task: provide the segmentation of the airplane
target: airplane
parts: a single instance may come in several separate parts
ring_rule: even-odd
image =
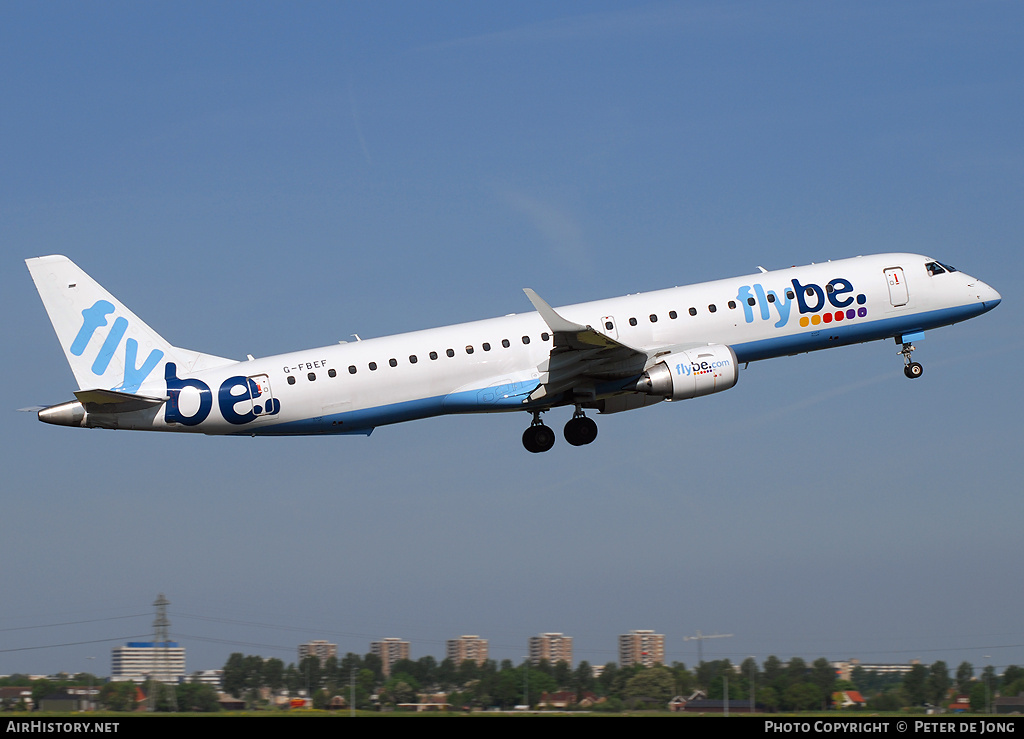
[[[340,434],[369,436],[376,427],[439,415],[520,411],[532,416],[521,443],[532,454],[550,450],[557,437],[540,415],[558,406],[575,409],[562,434],[571,446],[593,443],[599,427],[586,411],[610,414],[722,392],[736,385],[741,365],[765,359],[890,338],[900,345],[907,378],[920,378],[924,368],[910,357],[926,331],[964,321],[994,309],[1002,296],[987,284],[930,257],[905,253],[887,253],[769,271],[760,266],[758,274],[555,308],[528,287],[524,290],[533,312],[333,345],[242,362],[172,346],[65,256],[53,255],[25,260],[78,385],[74,400],[36,410],[42,422],[65,426],[259,436]]]

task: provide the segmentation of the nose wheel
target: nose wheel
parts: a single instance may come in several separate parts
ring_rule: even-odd
[[[538,453],[545,452],[551,449],[555,441],[555,434],[550,427],[546,426],[540,418],[540,411],[533,411],[534,418],[531,426],[524,431],[522,438],[523,444],[527,451],[534,453]]]
[[[912,361],[911,356],[916,347],[908,343],[902,343],[902,349],[898,354],[903,356],[905,364],[904,371],[905,376],[911,379],[919,378],[923,373],[923,366],[919,363]]]
[[[567,442],[574,446],[581,446],[589,444],[594,441],[598,432],[598,428],[596,422],[585,416],[581,410],[577,409],[572,419],[565,424],[564,431],[564,436]]]

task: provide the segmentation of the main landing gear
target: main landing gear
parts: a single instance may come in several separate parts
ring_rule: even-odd
[[[903,356],[905,364],[904,371],[905,376],[911,379],[919,378],[923,373],[923,366],[919,363],[911,361],[911,354],[916,348],[909,343],[902,343],[902,349],[898,354]]]
[[[598,429],[596,422],[590,418],[586,417],[581,409],[577,408],[572,419],[566,423],[563,434],[567,442],[574,446],[582,446],[593,442],[597,435]]]
[[[581,409],[577,408],[572,419],[566,423],[563,434],[567,442],[574,446],[581,446],[591,443],[596,438],[598,431],[597,423],[585,416]],[[531,453],[545,452],[551,449],[555,441],[555,433],[539,419],[541,411],[533,411],[533,420],[530,427],[524,431],[522,439],[524,447]]]
[[[524,431],[522,438],[523,445],[529,452],[534,453],[545,452],[551,449],[555,441],[555,433],[547,426],[543,422],[540,418],[540,411],[533,411],[533,420],[530,427]]]

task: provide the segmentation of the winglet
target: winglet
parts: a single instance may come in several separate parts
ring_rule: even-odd
[[[571,322],[565,319],[561,316],[533,290],[529,288],[523,288],[524,292],[537,311],[553,333],[586,331],[588,327]]]

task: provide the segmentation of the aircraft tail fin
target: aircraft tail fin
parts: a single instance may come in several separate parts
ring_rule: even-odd
[[[162,378],[164,364],[169,361],[176,362],[180,374],[233,363],[233,360],[174,347],[121,303],[67,257],[58,255],[27,259],[26,263],[80,389],[107,389],[125,393],[135,393],[148,378]]]

